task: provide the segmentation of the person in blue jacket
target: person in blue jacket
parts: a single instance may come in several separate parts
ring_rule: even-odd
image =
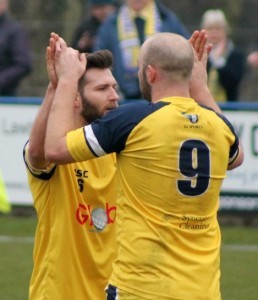
[[[114,12],[116,7],[114,0],[90,0],[90,11],[87,11],[87,14],[79,24],[74,32],[71,44],[72,47],[82,53],[84,52],[91,53],[94,46],[96,34],[101,24],[106,18],[108,16]]]
[[[32,54],[28,37],[27,33],[25,29],[22,24],[18,22],[11,17],[9,13],[9,4],[8,0],[0,0],[0,96],[16,96],[18,88],[20,84],[22,79],[31,73],[32,69]]]
[[[188,38],[189,34],[187,30],[178,17],[173,12],[157,1],[151,0],[125,0],[118,10],[113,14],[100,26],[96,40],[94,50],[107,49],[111,51],[114,58],[113,73],[118,83],[121,95],[125,100],[136,99],[143,99],[139,88],[137,59],[141,45],[146,38],[158,32],[173,32]]]

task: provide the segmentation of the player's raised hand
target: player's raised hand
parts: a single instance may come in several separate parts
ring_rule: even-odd
[[[205,30],[201,30],[201,31],[196,30],[194,32],[189,40],[193,48],[194,52],[194,65],[191,78],[190,85],[190,93],[193,98],[199,98],[195,96],[199,94],[201,89],[205,88],[209,88],[207,86],[207,66],[208,56],[212,48],[212,44],[208,43],[207,44],[208,36]]]
[[[203,55],[207,55],[203,52],[207,50],[208,51],[207,53],[209,54],[212,48],[212,45],[207,43],[208,37],[206,30],[200,30],[202,31],[195,30],[189,40],[189,41],[193,48],[196,54],[198,59],[201,60],[203,56]]]
[[[194,65],[190,82],[189,90],[190,94],[191,97],[200,104],[206,105],[206,106],[210,107],[219,113],[223,113],[222,112],[220,108],[214,99],[208,87],[207,80],[208,75],[207,74],[207,64],[208,56],[211,50],[212,46],[211,44],[207,44],[203,46],[200,44],[201,49],[199,52],[200,57],[198,57],[198,54],[194,51],[195,58],[194,61]]]
[[[54,61],[55,59],[55,68],[58,79],[63,78],[74,80],[79,80],[80,77],[84,74],[86,66],[86,57],[84,53],[80,54],[79,51],[67,46],[66,42],[60,37],[56,43]]]
[[[46,50],[46,60],[48,76],[50,83],[55,87],[57,86],[57,82],[58,80],[55,68],[55,63],[54,59],[56,42],[57,42],[59,38],[58,34],[52,32],[49,40],[49,44]]]
[[[208,55],[210,51],[210,49],[209,45],[205,45],[201,51],[202,53],[200,59],[199,58],[197,52],[194,51],[194,64],[191,77],[189,90],[190,88],[190,94],[192,98],[197,99],[199,98],[199,93],[204,89],[208,88],[207,85],[207,77],[208,79],[207,70],[207,65]]]

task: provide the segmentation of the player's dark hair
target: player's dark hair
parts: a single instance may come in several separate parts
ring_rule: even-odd
[[[101,50],[91,53],[86,53],[87,63],[86,71],[91,68],[97,68],[101,69],[112,68],[113,61],[113,57],[111,52],[108,50]]]
[[[112,69],[113,60],[113,56],[111,52],[108,50],[99,50],[92,53],[85,53],[87,59],[87,63],[86,70],[84,74],[81,78],[79,82],[78,89],[79,87],[79,92],[82,92],[87,79],[87,72],[88,70],[93,68],[102,69]]]

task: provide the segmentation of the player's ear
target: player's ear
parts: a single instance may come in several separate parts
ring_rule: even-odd
[[[78,91],[76,96],[75,103],[75,107],[80,107],[81,105],[82,99],[81,101],[81,96],[79,92]]]
[[[146,78],[148,83],[151,84],[155,81],[157,74],[156,75],[156,70],[152,65],[148,65],[145,72],[146,72]]]

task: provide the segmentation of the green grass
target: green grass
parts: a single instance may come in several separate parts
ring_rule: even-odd
[[[246,245],[257,245],[258,247],[258,228],[256,227],[233,226],[232,226],[221,226],[222,238],[222,244],[239,245],[237,244]]]
[[[221,281],[221,285],[222,295],[224,300],[238,300],[242,299],[251,300],[257,300],[258,290],[258,281],[257,277],[258,267],[258,228],[253,227],[249,227],[229,226],[231,227],[222,226],[221,230],[222,232],[222,245],[223,245],[221,253],[221,272],[222,276]],[[236,246],[234,247],[229,247],[229,245]],[[255,246],[254,248],[248,246]],[[242,246],[246,246],[248,247],[241,247]]]
[[[15,240],[9,242],[0,240],[0,300],[28,300],[28,292],[29,282],[33,264],[32,259],[33,244],[31,241],[27,242],[23,242],[20,240],[15,241]],[[33,237],[34,235],[36,224],[36,217],[22,217],[0,216],[0,236],[12,236],[17,238],[22,237]]]
[[[248,252],[234,251],[236,252],[222,250],[221,256],[222,260],[221,273],[222,271],[221,287],[223,299],[228,300],[236,300],[240,299],[253,300],[257,300],[258,290],[258,281],[257,277],[258,265],[258,252]]]
[[[221,226],[222,238],[221,267],[222,272],[221,285],[223,300],[256,300],[258,293],[258,281],[257,277],[258,267],[258,229],[254,227],[230,226]],[[28,300],[28,290],[30,277],[32,269],[32,258],[33,244],[30,240],[25,242],[19,237],[33,237],[36,225],[36,217],[17,217],[0,215],[0,237],[5,236],[17,237],[12,241],[4,241],[0,239],[0,300]],[[255,248],[249,247],[254,245]]]

